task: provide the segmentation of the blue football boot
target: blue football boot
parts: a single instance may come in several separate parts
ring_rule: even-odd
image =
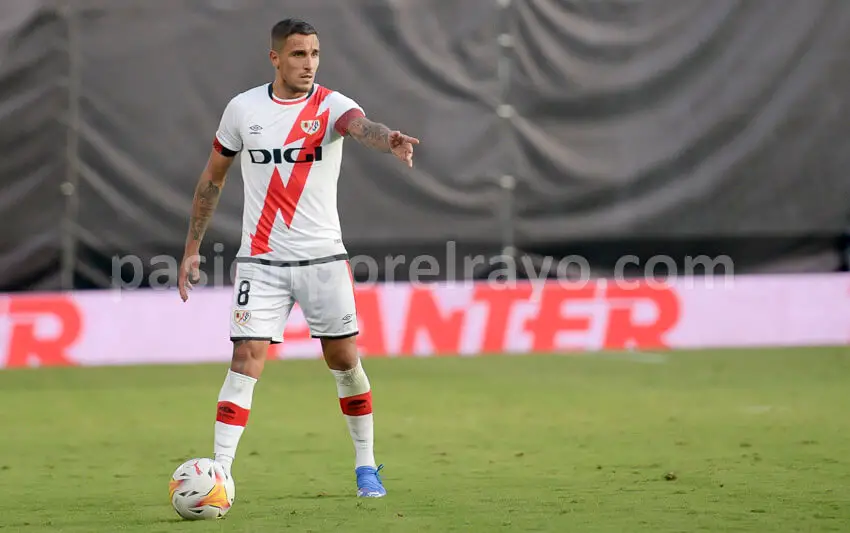
[[[370,466],[363,466],[355,469],[358,489],[356,495],[360,498],[380,498],[388,494],[383,486],[381,478],[378,472],[384,467],[381,465],[377,468]]]

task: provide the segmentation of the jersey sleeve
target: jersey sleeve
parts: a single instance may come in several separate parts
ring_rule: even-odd
[[[235,99],[231,99],[223,112],[218,129],[215,136],[214,143],[214,148],[221,154],[227,157],[234,157],[242,148],[242,141],[240,131],[240,122],[238,104]]]
[[[330,123],[329,125],[338,137],[343,137],[347,134],[349,123],[355,118],[365,116],[365,113],[362,107],[352,99],[337,92],[330,94],[329,101],[330,115],[329,119]]]

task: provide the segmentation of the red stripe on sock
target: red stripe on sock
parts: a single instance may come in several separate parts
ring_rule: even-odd
[[[246,426],[248,421],[250,410],[239,406],[231,402],[223,401],[218,403],[216,421],[230,425],[241,426]]]
[[[340,398],[340,405],[344,415],[353,416],[360,416],[367,415],[372,413],[372,396],[371,391],[361,394],[344,398]]]

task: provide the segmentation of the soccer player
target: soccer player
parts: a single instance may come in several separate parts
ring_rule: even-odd
[[[226,106],[205,168],[197,184],[178,285],[183,302],[199,278],[199,246],[216,207],[231,163],[240,151],[245,200],[241,246],[237,254],[237,271],[233,292],[230,332],[233,348],[231,365],[219,394],[215,426],[214,457],[229,473],[251,409],[253,390],[262,373],[270,343],[282,343],[285,323],[295,302],[301,307],[313,337],[320,339],[324,358],[336,381],[339,402],[354,444],[357,497],[383,497],[386,493],[375,462],[371,386],[361,364],[356,344],[358,325],[350,266],[342,239],[337,206],[337,185],[345,137],[351,137],[364,146],[390,154],[412,167],[413,147],[419,140],[369,120],[355,101],[314,82],[321,55],[317,30],[304,20],[286,19],[273,26],[269,58],[275,70],[275,80],[237,95]]]

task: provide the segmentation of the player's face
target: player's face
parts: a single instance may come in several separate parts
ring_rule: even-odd
[[[283,82],[292,90],[300,92],[309,91],[313,83],[319,63],[320,52],[318,39],[316,35],[305,35],[295,34],[288,37],[282,49],[272,56],[272,62],[279,72]]]

